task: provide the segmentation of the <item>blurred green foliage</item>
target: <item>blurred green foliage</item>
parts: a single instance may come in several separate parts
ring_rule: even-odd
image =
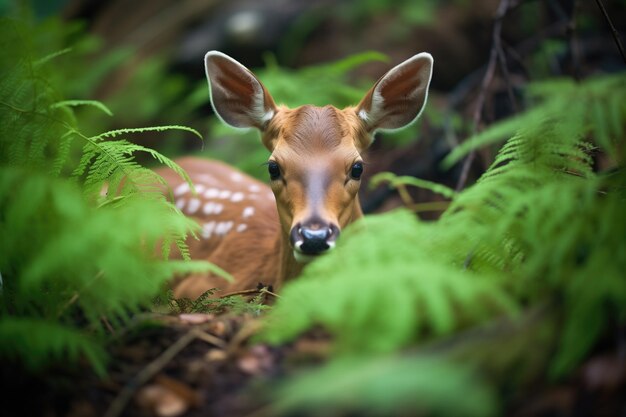
[[[166,200],[162,192],[162,178],[137,163],[133,154],[144,152],[187,178],[185,173],[172,161],[155,151],[120,138],[138,133],[176,130],[199,136],[195,130],[176,125],[113,130],[93,135],[79,127],[82,121],[74,108],[110,115],[110,110],[101,102],[90,100],[66,100],[63,91],[81,78],[69,78],[60,61],[71,67],[72,51],[63,44],[68,29],[54,20],[35,25],[17,19],[3,18],[0,22],[0,108],[0,275],[0,358],[15,360],[32,370],[40,369],[51,361],[64,362],[87,358],[96,371],[104,374],[105,346],[110,337],[106,325],[120,326],[135,312],[151,305],[153,298],[163,291],[164,283],[177,273],[221,270],[205,262],[168,260],[172,244],[179,249],[179,257],[189,258],[185,239],[198,227]]]

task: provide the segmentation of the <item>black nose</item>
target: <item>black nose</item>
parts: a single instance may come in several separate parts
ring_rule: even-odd
[[[326,250],[330,247],[327,241],[330,234],[330,229],[326,228],[315,230],[303,227],[301,229],[301,235],[303,239],[303,242],[300,248],[304,253],[311,254],[315,254],[320,253]]]
[[[339,233],[339,229],[335,226],[322,223],[313,223],[309,224],[297,225],[292,229],[291,235],[292,245],[301,252],[308,255],[315,255],[320,254],[326,251],[334,245],[334,242]]]

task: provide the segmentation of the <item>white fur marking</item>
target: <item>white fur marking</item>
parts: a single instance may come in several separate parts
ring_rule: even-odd
[[[190,187],[188,183],[185,182],[181,184],[174,190],[174,194],[175,196],[179,196],[184,194],[190,191]]]
[[[182,210],[184,208],[186,201],[186,200],[181,198],[181,199],[176,200],[176,207],[180,210]]]
[[[248,187],[248,190],[253,193],[259,192],[261,189],[258,185],[254,184],[253,184]]]
[[[208,199],[214,198],[218,197],[218,196],[220,192],[218,189],[214,188],[208,188],[204,194],[204,197]]]
[[[210,201],[210,202],[205,203],[203,207],[203,213],[207,215],[213,214],[215,203]]]
[[[222,199],[226,199],[230,197],[231,195],[231,191],[227,190],[224,190],[219,193],[218,198]]]
[[[215,228],[215,233],[222,236],[228,233],[232,227],[234,222],[230,221],[225,221],[223,222],[218,222]]]
[[[189,214],[193,214],[199,209],[201,205],[201,201],[200,200],[196,198],[193,198],[189,200],[189,203],[187,207],[187,211]]]
[[[202,227],[201,236],[206,239],[209,239],[215,228],[216,222],[214,221],[210,221],[212,222],[204,223]]]
[[[232,181],[236,182],[240,182],[244,179],[243,178],[242,174],[235,172],[233,173],[232,173],[230,177]]]
[[[206,187],[204,185],[200,184],[194,184],[194,187],[197,193],[198,194],[199,194],[203,193]]]
[[[242,213],[242,217],[245,218],[251,217],[254,213],[255,209],[253,208],[255,207],[249,206],[245,208]]]
[[[244,198],[244,194],[241,192],[237,192],[232,195],[231,200],[233,202],[239,202],[243,200]]]
[[[239,232],[242,232],[246,230],[247,228],[247,224],[239,224],[236,229],[238,233]]]
[[[204,204],[203,208],[203,212],[205,215],[220,214],[224,208],[223,204],[218,203],[214,202],[208,202]]]

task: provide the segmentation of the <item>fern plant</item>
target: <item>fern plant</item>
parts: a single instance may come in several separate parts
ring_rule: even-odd
[[[111,113],[103,103],[87,100],[65,100],[56,83],[72,83],[55,66],[55,59],[61,53],[46,51],[43,40],[54,36],[44,24],[43,28],[5,17],[0,23],[0,39],[3,55],[0,61],[0,225],[0,337],[0,359],[17,358],[30,369],[37,369],[53,360],[75,360],[84,356],[99,373],[104,372],[107,328],[119,326],[133,311],[150,306],[153,298],[162,291],[165,282],[178,273],[211,270],[224,273],[209,263],[168,259],[172,245],[178,248],[178,258],[189,258],[185,240],[197,227],[163,196],[163,180],[152,171],[138,165],[134,158],[135,153],[144,151],[188,180],[187,176],[175,163],[154,150],[134,144],[124,138],[138,132],[157,132],[175,129],[199,135],[195,130],[181,126],[166,126],[115,130],[91,136],[83,133],[73,110],[74,106],[90,106],[96,111]]]
[[[462,384],[457,393],[480,387],[485,390],[483,416],[497,411],[492,396],[515,381],[543,376],[559,379],[576,367],[612,324],[626,321],[626,283],[622,277],[626,267],[626,217],[623,213],[626,187],[624,132],[626,117],[626,75],[622,73],[588,80],[579,85],[559,80],[529,86],[529,110],[472,138],[451,153],[446,162],[448,167],[468,151],[510,137],[487,172],[472,186],[457,194],[427,182],[384,176],[378,178],[399,186],[413,185],[444,193],[453,202],[437,222],[422,222],[403,210],[364,219],[345,232],[335,251],[307,267],[300,279],[288,285],[268,318],[262,339],[281,344],[319,325],[333,334],[339,360],[288,385],[279,395],[288,411],[301,410],[314,402],[355,411],[355,407],[323,388],[337,377],[356,381],[353,390],[364,393],[379,383],[378,378],[405,378],[413,383],[411,411],[428,409],[436,414],[457,414],[448,402],[428,403],[429,386]],[[463,381],[463,375],[431,374],[431,384],[422,386],[412,369],[428,357],[428,350],[413,352],[409,359],[393,359],[398,352],[417,345],[430,344],[441,354],[435,363],[457,367],[460,361],[479,375],[478,369],[492,369],[488,379]],[[407,409],[405,405],[379,399],[380,412],[390,414]],[[532,362],[532,377],[517,378],[509,372]],[[482,328],[505,318],[492,337]],[[376,373],[359,373],[373,363],[382,363]],[[608,167],[597,167],[594,159],[608,160]],[[345,359],[355,356],[360,359],[344,367]],[[458,337],[473,330],[478,336]],[[477,345],[475,339],[489,341]]]

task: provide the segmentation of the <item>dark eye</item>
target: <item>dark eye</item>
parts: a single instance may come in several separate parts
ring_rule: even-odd
[[[351,169],[351,173],[350,174],[352,178],[356,180],[360,179],[361,176],[363,172],[363,166],[362,162],[358,162],[354,163]]]
[[[268,170],[270,177],[271,180],[275,180],[279,178],[280,176],[280,168],[278,164],[274,161],[270,161],[268,164]]]

